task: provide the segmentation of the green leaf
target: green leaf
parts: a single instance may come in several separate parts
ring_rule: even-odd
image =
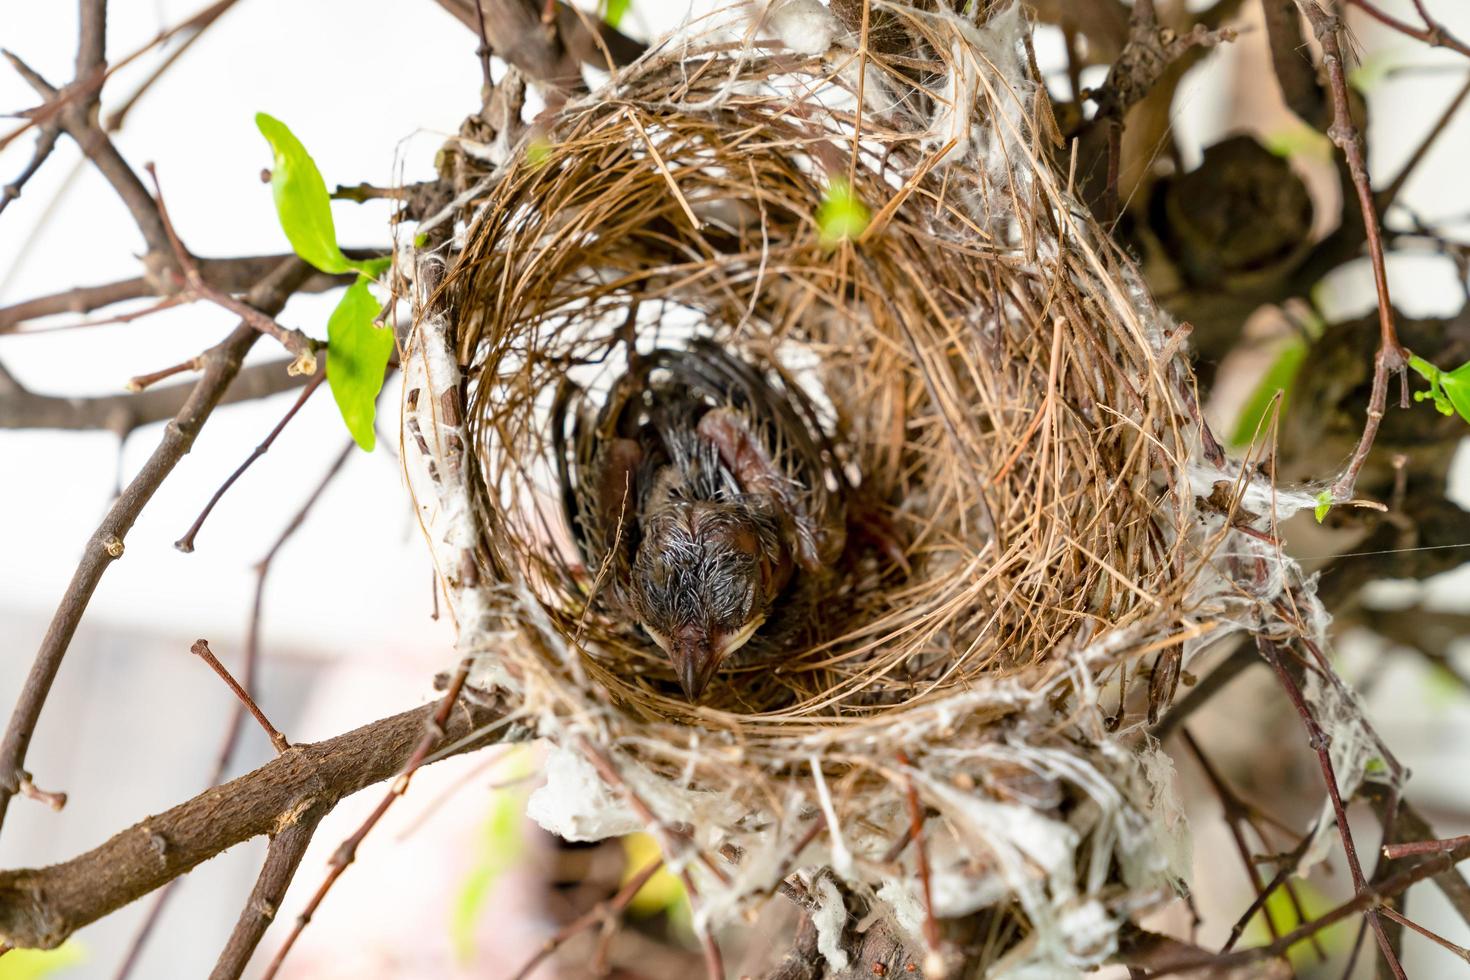
[[[840,242],[854,240],[867,228],[871,213],[845,178],[835,177],[830,182],[817,212],[816,217],[822,243],[830,248]]]
[[[1428,391],[1415,392],[1415,401],[1432,400],[1437,411],[1445,415],[1459,414],[1466,422],[1470,424],[1470,361],[1451,372],[1445,372],[1419,357],[1411,355],[1408,366],[1428,381],[1431,387]]]
[[[326,377],[339,410],[353,438],[363,450],[371,452],[375,445],[374,419],[376,398],[381,389],[387,364],[395,346],[392,329],[373,324],[381,308],[369,288],[371,278],[361,274],[343,296],[328,322],[328,349]],[[380,272],[387,260],[379,260],[375,264]]]
[[[1470,361],[1451,372],[1441,373],[1439,381],[1445,395],[1455,412],[1459,414],[1463,420],[1470,424]]]
[[[256,125],[272,147],[271,185],[279,221],[293,249],[298,256],[323,272],[337,274],[353,270],[368,272],[369,262],[351,260],[342,253],[337,242],[329,194],[320,172],[303,145],[285,124],[262,111],[255,116]]]
[[[552,148],[552,143],[544,137],[538,136],[530,140],[526,148],[526,159],[532,168],[540,168],[550,159]]]
[[[604,0],[602,14],[602,19],[611,27],[618,28],[631,6],[631,0]]]
[[[70,941],[52,950],[13,949],[0,958],[0,980],[40,980],[54,976],[71,967],[84,961],[86,957],[80,945]]]
[[[1316,504],[1314,508],[1314,515],[1317,523],[1321,525],[1333,505],[1333,499],[1330,489],[1325,489],[1316,496]]]
[[[1266,371],[1246,402],[1231,437],[1232,444],[1238,446],[1248,445],[1256,438],[1279,393],[1281,397],[1281,412],[1285,411],[1287,394],[1307,354],[1308,344],[1301,337],[1293,335],[1286,342]]]

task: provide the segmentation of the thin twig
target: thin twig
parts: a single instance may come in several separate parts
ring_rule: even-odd
[[[19,331],[28,326],[28,321],[64,313],[85,314],[120,302],[160,295],[160,291],[144,276],[99,285],[79,287],[26,300],[0,308],[0,334]],[[252,287],[292,255],[280,254],[195,260],[206,280],[216,288],[233,293],[244,292]],[[297,292],[321,292],[351,283],[357,273],[334,276],[314,271]],[[362,259],[381,257],[381,250],[351,248],[343,251],[349,258]]]
[[[56,115],[59,124],[108,182],[129,211],[148,248],[147,263],[152,273],[171,262],[166,237],[155,201],[105,132],[100,129],[84,104],[66,104],[67,95],[78,90],[76,86],[68,87],[65,93],[60,92],[33,69],[11,52],[0,51],[28,84],[46,99],[58,102],[63,106]]]
[[[226,293],[212,287],[203,276],[197,263],[182,243],[172,223],[163,198],[154,164],[148,163],[144,167],[153,182],[157,209],[175,259],[191,292],[237,314],[256,329],[273,337],[298,357],[290,369],[295,373],[307,375],[315,374],[317,368],[315,352],[324,345],[298,330],[282,326],[274,318]]]
[[[60,129],[54,125],[47,125],[38,133],[35,146],[30,161],[17,177],[0,190],[0,214],[14,200],[20,196],[25,186],[51,155],[59,139]]]
[[[122,436],[141,426],[168,420],[178,414],[198,383],[192,382],[155,388],[134,394],[122,394],[85,398],[20,391],[0,395],[0,428],[19,429],[106,430]],[[290,361],[279,360],[244,367],[218,402],[223,405],[264,398],[298,387],[309,379],[287,374]]]
[[[1417,923],[1390,907],[1385,906],[1380,909],[1383,915],[1416,932],[1452,953],[1462,960],[1470,963],[1470,950],[1453,942]]]
[[[1280,932],[1270,909],[1265,904],[1265,885],[1241,829],[1241,823],[1249,823],[1249,815],[1244,804],[1219,774],[1189,730],[1182,726],[1178,733],[1200,767],[1221,803],[1224,819],[1257,900],[1263,912],[1263,918],[1272,939],[1279,938]],[[1225,947],[1227,951],[1236,938],[1233,932]]]
[[[905,768],[903,775],[906,800],[910,823],[910,835],[914,845],[916,863],[924,905],[923,936],[930,960],[942,965],[940,944],[941,940],[939,926],[933,910],[932,888],[929,862],[923,834],[923,811],[911,776],[907,770],[913,767],[906,753],[899,751],[897,755],[899,761]]]
[[[175,548],[186,553],[193,553],[197,535],[212,511],[223,496],[254,462],[269,451],[275,440],[305,404],[325,378],[324,372],[317,372],[281,419],[214,493],[188,530],[175,544]]]
[[[1378,209],[1383,212],[1394,202],[1397,196],[1440,135],[1447,130],[1450,122],[1470,94],[1470,78],[1465,83],[1450,102],[1410,156],[1408,160],[1386,188],[1375,196],[1375,202]]]
[[[1346,902],[1302,925],[1272,943],[1226,954],[1215,954],[1183,959],[1162,966],[1147,975],[1150,979],[1178,974],[1188,974],[1205,969],[1222,970],[1284,955],[1289,949],[1305,939],[1355,915],[1368,912],[1380,902],[1383,896],[1401,894],[1419,882],[1453,869],[1456,863],[1470,858],[1470,845],[1451,852],[1436,854],[1419,863],[1384,880],[1375,890],[1359,892]]]
[[[44,804],[53,810],[59,812],[65,807],[68,797],[65,792],[43,790],[35,785],[28,774],[23,773],[19,782],[19,791],[21,795]]]
[[[642,888],[663,865],[663,858],[656,858],[626,882],[612,898],[599,903],[581,916],[564,926],[544,942],[542,947],[513,975],[512,980],[524,980],[538,966],[571,938],[597,924],[611,921],[620,914]]]
[[[1470,57],[1470,46],[1458,39],[1430,16],[1420,0],[1415,0],[1415,5],[1426,27],[1417,28],[1384,12],[1367,0],[1347,0],[1347,2],[1381,23],[1399,32],[1433,47],[1443,47]]]
[[[666,825],[625,781],[613,763],[585,737],[579,737],[578,745],[584,755],[597,771],[603,782],[620,792],[641,820],[656,832],[666,853],[686,849],[687,838],[672,833]],[[722,980],[724,973],[721,952],[707,927],[701,926],[697,931],[704,951],[706,968],[710,980]],[[680,867],[679,874],[692,905],[699,893],[686,866]],[[706,860],[705,865],[719,877],[721,873]]]
[[[1295,0],[1310,23],[1323,51],[1322,61],[1328,77],[1334,120],[1326,133],[1343,153],[1359,203],[1377,291],[1380,332],[1379,348],[1375,357],[1372,389],[1363,432],[1347,467],[1331,489],[1332,501],[1342,502],[1352,498],[1359,474],[1373,445],[1386,407],[1388,379],[1395,374],[1399,376],[1403,386],[1401,405],[1407,408],[1406,353],[1398,341],[1387,278],[1382,238],[1361,135],[1352,119],[1340,38],[1342,23],[1329,14],[1314,0]]]
[[[444,740],[451,712],[458,700],[468,675],[470,662],[466,660],[460,664],[412,755],[378,805],[353,835],[343,841],[332,857],[327,875],[297,919],[291,932],[263,974],[262,980],[270,980],[275,976],[298,938],[336,881],[355,860],[358,847],[396,800],[406,793],[413,775],[423,764],[433,749]]]
[[[1282,661],[1280,651],[1274,642],[1259,636],[1256,645],[1276,674],[1308,733],[1309,745],[1317,755],[1323,778],[1334,813],[1355,892],[1359,894],[1373,894],[1368,888],[1359,860],[1353,836],[1339,788],[1329,749],[1330,739],[1315,718],[1296,681]],[[1369,925],[1374,931],[1384,958],[1396,977],[1402,980],[1406,978],[1379,919],[1376,902],[1365,910]]]
[[[290,744],[282,733],[274,727],[250,694],[234,678],[211,651],[207,639],[198,639],[191,647],[191,652],[205,661],[225,682],[236,696],[262,727],[278,753],[282,753],[290,749]]]
[[[156,383],[178,374],[199,369],[201,365],[199,357],[194,357],[165,368],[131,378],[126,385],[127,390],[134,392],[142,391]]]
[[[234,4],[237,0],[217,0],[217,2],[191,16],[173,27],[162,31],[149,41],[121,59],[109,65],[103,65],[76,80],[62,91],[49,94],[45,103],[25,112],[26,122],[0,138],[0,150],[34,126],[46,123],[64,112],[79,101],[92,99],[108,78],[154,48],[181,32],[210,22]]]
[[[1390,844],[1382,846],[1382,852],[1387,859],[1394,860],[1417,855],[1440,853],[1452,851],[1470,844],[1470,834],[1451,838]]]

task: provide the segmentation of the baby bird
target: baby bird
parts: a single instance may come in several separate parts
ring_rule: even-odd
[[[567,416],[578,391],[564,383],[554,406],[554,437],[566,516],[591,574],[602,582],[597,595],[614,613],[634,618],[667,655],[687,699],[697,701],[716,672],[763,626],[778,599],[796,588],[799,576],[818,576],[834,565],[844,550],[846,480],[808,396],[775,369],[759,370],[706,341],[696,341],[686,350],[661,349],[640,357],[616,380],[595,419],[576,415],[571,425],[572,451],[567,448]]]

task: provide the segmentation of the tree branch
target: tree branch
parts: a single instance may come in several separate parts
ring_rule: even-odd
[[[1374,363],[1374,377],[1366,424],[1348,466],[1331,489],[1332,502],[1342,502],[1352,497],[1358,476],[1374,443],[1386,406],[1388,377],[1397,374],[1402,378],[1408,360],[1398,339],[1388,285],[1379,221],[1367,169],[1364,143],[1351,115],[1342,51],[1339,36],[1342,26],[1337,18],[1329,15],[1315,0],[1296,0],[1298,7],[1308,20],[1323,50],[1323,64],[1328,77],[1333,119],[1327,133],[1346,159],[1361,210],[1377,292],[1380,330],[1380,344]],[[1402,401],[1407,408],[1407,384],[1405,380]]]
[[[1429,17],[1420,0],[1415,0],[1415,5],[1425,24],[1425,28],[1416,28],[1387,14],[1366,0],[1345,0],[1381,23],[1403,34],[1416,39],[1432,47],[1443,47],[1470,57],[1470,47],[1446,30],[1443,25]]]
[[[267,929],[276,916],[283,898],[311,841],[320,820],[330,808],[318,806],[309,810],[293,824],[273,837],[259,877],[227,943],[209,976],[209,980],[238,980]]]
[[[139,427],[174,417],[180,411],[198,383],[184,383],[153,388],[140,392],[88,398],[79,398],[23,392],[0,395],[0,429],[109,430],[122,436]],[[280,359],[243,368],[217,403],[223,405],[263,398],[296,388],[320,376],[291,376],[286,371],[292,359]]]
[[[243,358],[260,335],[250,324],[241,322],[226,339],[203,354],[204,372],[166,429],[160,443],[136,477],[119,496],[85,546],[80,563],[54,615],[23,686],[0,747],[0,823],[19,784],[27,750],[44,703],[76,629],[105,570],[124,552],[124,539],[144,507],[184,455],[191,449],[194,439],[239,372]],[[308,265],[294,258],[285,262],[248,294],[248,302],[261,309],[279,310],[310,270]]]
[[[63,292],[45,295],[0,308],[0,334],[19,331],[27,321],[63,313],[85,314],[117,303],[162,294],[145,277],[138,277],[94,286],[77,287]],[[290,253],[270,255],[195,260],[206,283],[214,288],[233,293],[243,292],[254,286],[284,261],[293,257]],[[330,275],[314,271],[296,292],[316,293],[351,284],[357,274]],[[363,249],[344,249],[344,254],[353,259],[377,258],[384,254],[381,250]]]
[[[440,707],[436,702],[372,723],[323,742],[297,745],[258,769],[128,828],[98,847],[69,861],[43,868],[0,872],[0,942],[16,947],[53,948],[78,929],[126,905],[237,844],[264,834],[280,834],[303,821],[317,808],[329,809],[344,797],[399,773]],[[444,725],[445,758],[494,743],[529,739],[533,732],[522,726],[493,727],[505,721],[509,708],[498,698],[486,703],[464,696]]]
[[[154,273],[170,265],[173,260],[168,239],[154,199],[107,135],[96,123],[89,100],[67,104],[57,116],[58,125],[78,144],[84,154],[108,181],[131,214],[148,248],[145,265]],[[58,90],[11,52],[3,53],[23,79],[45,99],[56,99],[60,94]]]

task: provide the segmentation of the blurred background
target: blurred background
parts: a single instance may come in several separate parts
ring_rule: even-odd
[[[317,395],[218,507],[190,555],[173,548],[204,502],[295,401],[295,391],[221,409],[129,534],[126,556],[105,576],[56,684],[27,760],[38,785],[70,796],[61,813],[18,798],[0,842],[0,867],[33,867],[78,855],[134,821],[201,792],[212,771],[234,705],[229,691],[188,650],[202,636],[228,666],[239,664],[260,562],[348,441],[331,399]],[[271,160],[252,118],[260,110],[283,119],[309,148],[328,183],[387,185],[432,177],[435,149],[480,102],[477,38],[429,0],[240,0],[129,112],[115,142],[135,167],[152,160],[181,238],[201,257],[287,251],[261,171]],[[570,916],[649,858],[640,841],[573,850],[558,846],[520,815],[537,770],[535,747],[477,753],[426,769],[369,842],[304,935],[283,974],[295,977],[506,977]],[[353,453],[271,567],[265,588],[258,700],[291,741],[316,741],[432,698],[431,678],[453,662],[451,629],[435,612],[430,567],[395,458],[397,390],[389,383],[377,451]],[[119,441],[112,433],[0,429],[0,709],[8,712],[86,540],[120,484],[135,473],[160,438],[157,424]],[[1344,672],[1364,685],[1375,726],[1414,774],[1410,796],[1442,834],[1470,832],[1468,642],[1451,628],[1444,663],[1394,653],[1394,644],[1357,629],[1341,637],[1338,654]],[[0,218],[0,306],[75,286],[135,277],[143,242],[113,193],[68,141]],[[1335,225],[1338,191],[1326,142],[1305,136],[1271,80],[1259,5],[1250,0],[1233,20],[1240,38],[1205,55],[1182,79],[1166,116],[1184,170],[1228,134],[1250,133],[1285,157],[1318,202],[1317,235]],[[190,358],[233,326],[231,315],[201,302],[125,323],[84,326],[87,317],[61,314],[0,335],[0,361],[33,392],[80,397],[122,392],[126,379]],[[1423,46],[1349,10],[1361,51],[1354,81],[1369,105],[1369,164],[1377,184],[1396,173],[1470,74],[1465,57]],[[1242,795],[1298,787],[1297,824],[1315,811],[1321,788],[1294,716],[1263,671],[1234,684],[1190,725]],[[204,864],[177,885],[132,973],[139,978],[206,976],[256,875],[265,845],[257,840]],[[1216,946],[1251,894],[1197,760],[1171,742],[1194,831],[1201,943]],[[1402,208],[1445,230],[1470,234],[1470,110],[1459,114],[1399,195]],[[148,898],[84,930],[46,961],[17,952],[0,958],[0,980],[43,968],[75,979],[113,977],[153,903]],[[73,4],[9,5],[0,10],[0,42],[57,84],[71,77],[77,25]],[[1388,261],[1393,295],[1407,316],[1451,318],[1465,305],[1464,256],[1404,248]],[[662,882],[635,909],[658,923],[620,940],[648,977],[683,977],[697,959],[683,952],[677,889]],[[1220,364],[1207,409],[1218,431],[1229,431],[1279,346],[1279,316],[1251,321],[1260,338]],[[113,0],[107,43],[114,60],[197,11],[192,0]],[[288,922],[318,882],[331,852],[379,799],[371,790],[340,805],[320,828],[279,918]],[[1418,582],[1381,582],[1368,596],[1381,610],[1412,606],[1470,615],[1470,578],[1461,569]],[[1375,306],[1366,259],[1336,268],[1312,297],[1327,322],[1361,317]],[[387,202],[334,206],[342,243],[387,246]],[[648,38],[709,6],[634,0],[622,28]],[[1411,895],[1412,916],[1454,941],[1470,943],[1470,931],[1431,888]],[[1470,975],[1450,951],[1411,938],[1404,959],[1411,977]],[[1055,92],[1069,96],[1063,31],[1044,22],[1036,37],[1038,60]],[[297,295],[278,319],[320,336],[338,294]],[[117,74],[104,91],[103,111],[113,108],[169,53],[167,45]],[[252,770],[274,754],[259,728],[247,726],[228,773]],[[19,111],[37,100],[16,74],[0,70],[0,110]],[[1430,0],[1446,28],[1470,38],[1470,4]],[[1303,890],[1320,912],[1346,887],[1342,868]],[[0,176],[9,181],[30,155],[29,137],[0,152]],[[1470,467],[1462,448],[1447,496],[1470,505]],[[1292,548],[1308,559],[1335,546],[1305,525]],[[545,966],[536,977],[579,976],[582,966]],[[1159,922],[1188,928],[1189,912],[1180,906]],[[1384,2],[1384,10],[1412,20],[1412,2]],[[1082,85],[1100,85],[1105,68],[1083,70]],[[1354,922],[1324,940],[1350,945]],[[261,343],[251,360],[280,356]]]

